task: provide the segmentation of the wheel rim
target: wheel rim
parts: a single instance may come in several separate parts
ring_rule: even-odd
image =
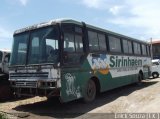
[[[157,74],[154,74],[154,77],[158,77]]]

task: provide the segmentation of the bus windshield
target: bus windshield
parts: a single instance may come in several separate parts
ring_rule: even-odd
[[[59,56],[59,51],[58,40],[59,36],[58,35],[58,31],[57,27],[55,27],[51,26],[53,27],[49,27],[38,29],[31,31],[30,30],[30,34],[28,33],[19,34],[14,36],[14,41],[12,53],[13,54],[11,57],[11,61],[10,65],[26,65],[35,64],[48,63],[52,63],[54,64],[58,62]]]

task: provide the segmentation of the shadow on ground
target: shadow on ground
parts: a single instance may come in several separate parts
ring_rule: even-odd
[[[35,115],[51,117],[58,118],[74,118],[82,115],[96,108],[111,102],[115,100],[121,96],[127,96],[133,92],[137,90],[139,90],[155,84],[159,82],[157,81],[153,81],[149,82],[144,82],[139,86],[135,84],[130,85],[122,87],[103,93],[99,94],[95,100],[93,102],[85,104],[81,100],[77,100],[70,102],[61,104],[56,97],[55,99],[49,101],[45,101],[39,102],[32,104],[23,105],[15,107],[13,110],[19,111],[28,112]]]

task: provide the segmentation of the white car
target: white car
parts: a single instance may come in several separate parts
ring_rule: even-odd
[[[152,61],[152,74],[153,78],[158,78],[160,73],[160,59],[155,59],[153,60]]]

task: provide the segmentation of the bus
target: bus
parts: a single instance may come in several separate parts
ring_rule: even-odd
[[[152,47],[153,59],[160,59],[160,40],[156,40],[152,41]]]
[[[89,102],[95,99],[96,94],[122,86],[137,82],[139,83],[143,80],[148,78],[151,74],[150,70],[151,62],[150,51],[150,47],[148,43],[113,32],[100,28],[85,23],[70,19],[59,19],[55,20],[52,20],[48,22],[38,24],[17,30],[14,33],[14,38],[11,57],[9,71],[9,78],[11,86],[14,90],[14,93],[19,96],[45,96],[49,98],[52,97],[59,97],[61,102],[66,102],[82,98],[85,102]]]

